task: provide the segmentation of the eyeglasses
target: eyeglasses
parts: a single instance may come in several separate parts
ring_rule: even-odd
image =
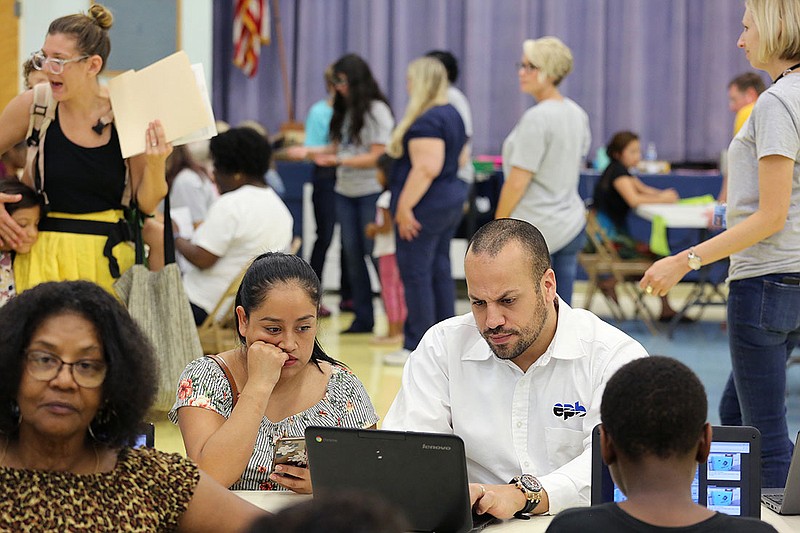
[[[334,85],[346,85],[348,82],[346,78],[342,78],[340,77],[334,79],[333,82]]]
[[[54,74],[58,75],[63,72],[65,64],[73,62],[81,61],[89,57],[87,54],[76,58],[68,59],[62,59],[47,57],[41,50],[30,55],[33,67],[37,70],[44,70],[46,65],[49,65],[49,71]]]
[[[538,67],[526,62],[519,62],[515,64],[517,70],[523,69],[524,71],[529,73],[535,70],[538,70]]]
[[[103,384],[107,371],[107,366],[104,361],[94,360],[82,360],[72,363],[66,363],[57,356],[48,352],[32,350],[26,353],[27,361],[26,369],[33,378],[39,381],[50,381],[56,378],[61,370],[62,366],[69,366],[75,383],[84,388],[96,388]]]

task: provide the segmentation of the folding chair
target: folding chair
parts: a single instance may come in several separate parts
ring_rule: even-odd
[[[237,340],[236,322],[233,318],[233,314],[236,294],[246,271],[250,264],[249,262],[231,282],[212,311],[198,328],[198,334],[205,354],[217,354],[235,347]]]
[[[645,324],[652,334],[658,334],[653,314],[643,301],[644,294],[633,279],[638,280],[654,262],[647,259],[624,259],[620,257],[615,245],[599,223],[595,211],[591,208],[587,213],[586,235],[596,250],[596,258],[590,259],[584,256],[591,254],[579,254],[579,260],[589,275],[589,284],[586,301],[584,308],[588,309],[597,286],[599,276],[603,274],[612,276],[616,281],[616,286],[623,294],[628,296],[632,299],[636,313]],[[606,297],[615,319],[620,320],[625,318],[623,310],[617,302],[611,303],[614,299]]]
[[[231,282],[212,311],[198,328],[198,335],[205,354],[217,354],[232,348],[236,345],[238,338],[236,328],[236,321],[233,317],[235,297],[244,275],[249,267],[249,261],[242,270]],[[290,253],[297,255],[302,245],[302,238],[296,235],[290,243]]]

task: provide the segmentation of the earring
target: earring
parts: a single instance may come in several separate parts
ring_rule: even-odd
[[[20,427],[22,420],[22,416],[19,404],[12,400],[10,403],[10,407],[12,419],[16,417],[17,421],[15,429],[17,429]]]

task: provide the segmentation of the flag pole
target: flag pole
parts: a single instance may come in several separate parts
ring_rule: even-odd
[[[295,120],[293,98],[289,81],[287,62],[282,30],[282,25],[279,8],[280,0],[272,0],[273,11],[274,15],[276,35],[278,43],[278,48],[281,74],[288,117],[288,124],[281,125],[281,130],[288,129],[294,129]]]

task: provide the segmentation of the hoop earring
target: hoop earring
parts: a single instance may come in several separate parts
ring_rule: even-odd
[[[11,412],[12,418],[17,418],[16,430],[20,427],[22,420],[22,416],[19,404],[13,401],[11,403]]]
[[[115,410],[111,407],[109,407],[109,403],[106,401],[98,412],[95,417],[90,423],[87,429],[89,434],[95,441],[100,442],[95,433],[93,425],[97,425],[99,429],[107,425],[116,414]],[[102,430],[98,429],[99,433],[103,434]]]

